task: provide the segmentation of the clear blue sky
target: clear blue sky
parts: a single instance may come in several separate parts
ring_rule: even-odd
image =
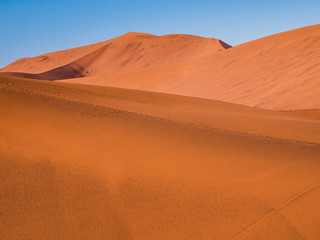
[[[123,34],[129,31],[144,32],[160,35],[172,33],[183,33],[218,38],[234,46],[244,42],[272,34],[305,26],[320,23],[320,0],[244,0],[240,1],[232,0],[227,1],[203,0],[107,0],[71,0],[0,0],[0,68],[21,57],[30,57],[45,53],[79,46],[106,40]]]

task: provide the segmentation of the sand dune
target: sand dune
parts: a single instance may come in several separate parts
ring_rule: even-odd
[[[119,72],[124,72],[132,70],[138,70],[158,66],[183,62],[210,55],[230,47],[229,45],[217,39],[211,38],[205,38],[191,35],[175,34],[161,36],[157,36],[149,34],[135,33],[131,32],[117,38],[96,44],[74,49],[51,53],[28,59],[21,59],[0,70],[2,72],[14,72],[9,75],[24,77],[51,80],[57,80],[61,79],[100,75]]]
[[[144,70],[112,74],[99,77],[71,79],[66,81],[71,82],[138,89],[192,96],[224,101],[269,109],[316,109],[320,108],[319,96],[320,92],[320,86],[318,82],[320,71],[319,57],[320,31],[320,25],[312,26],[278,34],[243,44],[214,55],[186,63]]]
[[[0,77],[0,176],[0,239],[209,239],[317,239],[320,235],[320,210],[318,206],[320,199],[320,133],[320,119],[304,112],[277,112],[210,100],[141,91],[6,77]]]
[[[132,33],[95,45],[78,49],[49,54],[53,60],[57,54],[57,59],[64,55],[69,57],[70,62],[62,61],[63,65],[51,64],[44,61],[42,65],[35,62],[39,57],[15,62],[2,69],[2,74],[23,77],[55,80],[71,78],[65,81],[69,82],[145,90],[206,98],[268,109],[281,109],[285,110],[304,109],[320,109],[319,97],[320,89],[318,82],[320,70],[319,60],[320,24],[307,27],[273,35],[230,48],[228,45],[216,39],[210,39],[187,35],[177,35],[155,36],[148,34]],[[34,70],[27,71],[30,64]],[[21,71],[33,74],[16,73]],[[50,70],[41,73],[43,69]],[[74,54],[76,50],[78,55]]]

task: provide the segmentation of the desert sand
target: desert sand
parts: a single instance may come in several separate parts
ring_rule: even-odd
[[[1,93],[1,135],[0,154],[1,158],[0,239],[317,239],[320,234],[320,210],[318,204],[320,200],[320,119],[303,113],[270,111],[217,101],[133,90],[91,86],[8,77],[0,77]]]
[[[246,239],[269,240],[320,239],[320,109],[319,58],[320,24],[274,35],[233,47],[217,39],[178,34],[160,36],[138,33],[131,33],[96,44],[42,55],[37,57],[20,59],[0,70],[0,239],[21,240],[48,239],[107,240],[212,239],[227,240]]]

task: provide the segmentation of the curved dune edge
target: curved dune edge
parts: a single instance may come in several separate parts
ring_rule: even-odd
[[[51,82],[44,82],[36,80],[10,77],[0,77],[2,81],[1,86],[3,89],[15,92],[28,93],[47,98],[60,99],[67,101],[84,104],[90,108],[105,108],[130,114],[169,121],[204,129],[214,129],[218,131],[224,131],[241,135],[249,135],[283,141],[293,141],[305,143],[316,144],[320,143],[319,119],[316,119],[311,116],[297,115],[296,112],[304,112],[307,110],[283,111],[272,111],[249,107],[218,101],[189,97],[127,89],[114,88],[75,84]],[[317,110],[308,110],[308,112],[317,112]]]
[[[0,76],[0,162],[0,210],[1,214],[0,235],[2,239],[26,239],[31,236],[38,239],[105,239],[299,239],[317,239],[320,233],[317,224],[320,220],[318,204],[320,199],[319,183],[320,157],[319,139],[320,121],[316,118],[288,112],[269,111],[216,101],[141,91],[41,81]],[[276,132],[280,134],[281,139],[276,137]]]

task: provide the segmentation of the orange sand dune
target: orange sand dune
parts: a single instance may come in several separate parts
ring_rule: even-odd
[[[66,81],[71,82],[138,89],[185,95],[224,101],[269,109],[320,109],[320,87],[319,83],[320,73],[319,57],[320,53],[320,24],[309,27],[303,28],[270,36],[237,46],[217,54],[186,63],[143,70],[112,74],[96,77],[72,79]]]
[[[320,235],[320,174],[320,119],[303,114],[265,110],[217,101],[142,91],[5,77],[0,77],[0,239],[168,239],[269,239],[318,239]]]
[[[230,46],[217,39],[211,38],[205,38],[191,35],[175,34],[161,36],[157,36],[149,34],[133,33],[127,33],[127,34],[111,40],[88,46],[43,55],[38,57],[27,59],[21,59],[0,70],[2,72],[14,72],[8,75],[32,78],[52,80],[90,76],[143,69],[156,66],[183,62],[212,54],[224,50]]]

